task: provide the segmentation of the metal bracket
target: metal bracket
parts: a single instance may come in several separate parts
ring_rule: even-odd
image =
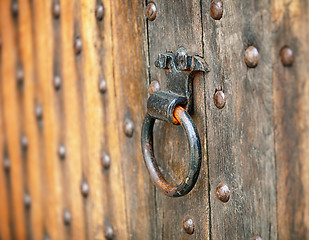
[[[187,102],[185,106],[189,113],[192,106],[192,81],[196,72],[209,72],[209,68],[208,65],[204,59],[196,55],[193,56],[187,55],[185,48],[181,47],[176,51],[176,54],[170,53],[159,54],[157,59],[155,62],[155,66],[162,69],[167,70],[167,91],[187,98]]]

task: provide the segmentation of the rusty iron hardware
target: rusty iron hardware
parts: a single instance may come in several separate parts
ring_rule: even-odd
[[[172,197],[180,197],[189,193],[193,188],[197,180],[199,174],[201,163],[201,148],[199,135],[196,127],[189,113],[192,107],[192,80],[196,72],[209,72],[208,66],[204,59],[198,56],[188,56],[184,48],[179,48],[175,54],[169,53],[159,54],[158,58],[155,63],[156,67],[163,69],[167,71],[167,89],[153,92],[148,99],[147,104],[147,115],[144,121],[142,129],[142,149],[145,163],[154,184],[166,195]],[[187,175],[183,181],[177,186],[170,185],[164,178],[157,164],[153,151],[153,128],[156,119],[162,120],[171,123],[176,124],[180,123],[186,132],[190,150],[190,163]]]

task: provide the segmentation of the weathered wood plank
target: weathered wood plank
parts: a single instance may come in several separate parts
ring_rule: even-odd
[[[167,197],[160,191],[156,189],[156,197],[157,215],[156,222],[157,228],[156,235],[156,239],[185,239],[189,238],[200,239],[209,239],[208,183],[207,166],[206,133],[204,87],[204,82],[202,74],[197,74],[193,82],[193,110],[191,114],[199,132],[201,141],[203,158],[201,171],[197,182],[192,192],[185,196],[177,199]],[[159,53],[163,53],[167,51],[171,51],[175,52],[179,47],[183,47],[187,50],[188,54],[203,56],[202,28],[201,17],[200,1],[160,1],[156,1],[157,11],[157,18],[153,21],[148,21],[149,50],[150,68],[150,81],[157,80],[161,83],[161,89],[165,90],[166,82],[166,75],[164,71],[155,67],[154,63]],[[159,165],[163,170],[164,175],[168,181],[179,184],[187,173],[189,156],[189,149],[186,136],[182,127],[158,121],[155,126],[154,135],[155,154]],[[190,236],[183,230],[182,223],[187,216],[193,219],[195,226],[194,235]]]
[[[148,174],[145,168],[140,148],[141,140],[140,141],[142,123],[144,115],[147,96],[146,84],[147,80],[146,69],[144,43],[145,39],[144,16],[144,1],[139,0],[129,1],[121,0],[123,1],[111,1],[112,23],[113,57],[114,93],[116,100],[115,109],[109,108],[109,111],[117,111],[117,118],[110,119],[117,122],[119,142],[119,158],[121,162],[121,170],[123,173],[124,192],[118,192],[125,195],[128,234],[128,238],[133,239],[153,239],[155,230],[154,213],[155,208],[153,188],[150,182]],[[125,123],[130,120],[134,125],[133,135],[130,138],[130,125],[125,132]],[[117,153],[113,151],[115,158]],[[108,147],[112,149],[112,144]]]
[[[60,16],[61,32],[62,63],[61,70],[64,111],[65,114],[63,119],[65,127],[64,140],[64,144],[66,148],[66,155],[63,166],[64,170],[63,175],[67,191],[66,197],[65,208],[70,211],[72,219],[71,224],[67,232],[70,239],[86,239],[85,216],[83,197],[81,193],[81,186],[83,179],[83,164],[86,159],[85,154],[88,149],[84,138],[83,131],[85,131],[83,97],[80,86],[83,79],[82,61],[84,48],[81,53],[77,53],[75,47],[75,42],[76,38],[82,38],[80,12],[80,1],[60,1],[61,11],[61,18]]]
[[[61,174],[60,161],[57,154],[59,131],[59,123],[57,117],[57,112],[54,104],[56,97],[52,86],[53,78],[53,30],[51,6],[52,1],[33,1],[32,6],[34,37],[35,66],[36,71],[35,75],[36,81],[36,101],[42,105],[43,111],[42,129],[40,130],[41,148],[43,149],[41,170],[43,186],[43,199],[44,233],[52,239],[64,239],[65,235],[65,231],[63,221],[63,189],[61,179]]]
[[[273,32],[273,43],[272,47],[273,57],[273,70],[274,117],[275,127],[275,139],[277,170],[277,200],[278,228],[278,239],[309,239],[309,191],[308,187],[309,177],[309,108],[307,103],[309,99],[309,82],[308,84],[309,70],[308,66],[309,58],[309,50],[308,46],[309,32],[309,19],[308,15],[309,7],[309,2],[300,0],[292,1],[280,0],[272,0],[271,5]],[[285,46],[289,46],[294,53],[294,64],[290,67],[284,67],[280,59],[280,51]]]
[[[23,176],[24,174],[22,168],[22,156],[20,144],[20,137],[21,135],[20,130],[21,124],[19,120],[20,116],[18,102],[18,92],[16,76],[18,54],[17,41],[17,30],[15,26],[17,20],[15,15],[14,20],[11,11],[11,1],[1,1],[1,13],[2,49],[2,58],[1,65],[2,63],[1,79],[5,79],[5,82],[1,80],[1,86],[3,106],[4,125],[6,136],[8,151],[8,156],[11,162],[10,173],[10,178],[11,205],[13,229],[12,233],[14,238],[22,239],[26,239],[27,233],[25,221],[24,192]]]
[[[249,239],[255,235],[259,235],[264,239],[277,239],[275,180],[276,181],[273,129],[273,123],[271,51],[272,33],[271,35],[269,1],[223,1],[223,16],[221,20],[213,20],[210,15],[210,1],[202,0],[202,13],[204,48],[204,54],[210,66],[210,73],[205,77],[207,125],[207,134],[210,188],[211,228],[211,239]],[[261,58],[256,68],[248,68],[244,61],[244,52],[251,44],[258,49]],[[216,186],[222,182],[226,183],[231,193],[231,199],[226,203],[222,203],[216,196]],[[220,110],[214,105],[213,97],[216,90],[223,90],[226,97],[226,106]]]
[[[23,132],[27,137],[30,144],[28,145],[27,153],[23,158],[24,163],[23,168],[25,175],[26,188],[25,190],[29,195],[31,199],[31,206],[26,212],[27,221],[26,225],[28,229],[28,238],[39,239],[43,239],[43,218],[42,209],[43,211],[42,192],[41,169],[40,152],[38,132],[38,123],[35,114],[36,99],[35,86],[35,74],[33,40],[33,28],[31,7],[28,1],[19,1],[19,8],[23,11],[19,11],[18,20],[18,38],[20,61],[23,67],[24,77],[22,92],[21,96],[19,97],[20,113],[21,115]]]

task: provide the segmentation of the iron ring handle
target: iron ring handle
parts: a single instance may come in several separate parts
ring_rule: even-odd
[[[184,129],[186,133],[189,144],[190,152],[190,163],[187,175],[183,181],[177,186],[173,186],[168,183],[164,178],[158,166],[154,155],[153,148],[153,130],[154,124],[156,119],[147,114],[142,129],[142,150],[146,166],[150,174],[150,176],[153,182],[161,191],[168,196],[173,197],[179,197],[183,196],[187,194],[191,191],[195,184],[197,180],[199,173],[201,165],[201,147],[199,135],[196,127],[192,119],[185,109],[179,106],[177,106],[174,111],[174,116],[180,123]]]

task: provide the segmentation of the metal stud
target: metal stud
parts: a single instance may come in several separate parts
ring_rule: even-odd
[[[42,120],[43,114],[43,109],[41,105],[42,104],[37,103],[35,107],[35,113],[37,120]]]
[[[110,226],[106,226],[108,227],[105,227],[104,231],[104,235],[107,240],[112,240],[114,237],[114,232],[112,227]]]
[[[101,4],[97,6],[95,12],[95,13],[97,20],[101,21],[103,19],[104,13],[104,8],[102,4]]]
[[[281,61],[284,66],[289,67],[293,65],[294,61],[294,55],[293,51],[290,47],[286,46],[282,48],[280,53],[281,57]]]
[[[222,18],[223,12],[223,4],[221,0],[215,0],[211,2],[210,7],[210,14],[212,18],[216,20],[220,20]]]
[[[4,157],[3,162],[3,166],[5,171],[9,171],[10,169],[11,163],[9,158],[8,157]]]
[[[24,72],[22,68],[22,67],[19,66],[16,73],[16,77],[18,85],[22,85],[24,78]]]
[[[64,210],[63,215],[64,224],[68,226],[71,224],[71,214],[68,210]]]
[[[256,47],[252,46],[250,46],[245,50],[244,59],[244,60],[248,67],[253,68],[257,66],[259,61],[260,57],[259,53]]]
[[[50,240],[50,238],[46,233],[44,236],[44,240]]]
[[[87,182],[85,181],[83,181],[81,185],[81,192],[84,197],[87,197],[89,193],[89,186]]]
[[[217,91],[216,90],[214,97],[214,102],[217,108],[222,109],[225,105],[226,101],[224,92],[221,90]]]
[[[52,9],[53,17],[57,19],[58,17],[59,19],[60,13],[61,11],[59,2],[54,2],[53,7],[52,5]]]
[[[107,88],[107,83],[105,79],[103,78],[102,77],[99,81],[99,90],[102,94],[106,92]]]
[[[60,159],[64,160],[66,155],[66,149],[64,145],[60,144],[58,148],[58,155]]]
[[[74,46],[75,52],[76,54],[80,54],[82,50],[82,41],[80,37],[76,37],[75,39]]]
[[[188,217],[186,217],[183,221],[183,228],[187,234],[191,234],[190,235],[194,233],[194,230],[195,226],[193,221],[192,218]]]
[[[111,164],[111,162],[110,157],[104,150],[101,155],[101,157],[102,165],[105,170],[109,169]]]
[[[30,208],[31,204],[31,198],[29,194],[30,193],[25,193],[24,196],[24,204],[26,208]]]
[[[217,186],[216,191],[216,195],[219,200],[225,203],[229,201],[230,197],[230,191],[227,185],[223,183],[221,183]]]
[[[13,0],[11,4],[11,12],[13,16],[13,17],[17,17],[18,15],[19,8],[18,3],[18,1],[17,0]]]
[[[21,138],[21,145],[23,150],[26,150],[28,146],[28,138],[24,135],[22,135]]]
[[[128,119],[126,119],[124,123],[123,128],[124,132],[127,137],[132,137],[134,132],[134,124],[132,120]]]
[[[145,13],[145,14],[148,20],[153,21],[155,20],[157,13],[157,9],[155,3],[151,2],[146,6]]]
[[[160,90],[160,85],[158,81],[157,80],[153,80],[150,85],[149,88],[149,93],[152,94],[152,93],[157,91]]]
[[[57,76],[54,76],[53,82],[55,90],[59,90],[61,87],[62,81],[60,76],[56,75]]]

